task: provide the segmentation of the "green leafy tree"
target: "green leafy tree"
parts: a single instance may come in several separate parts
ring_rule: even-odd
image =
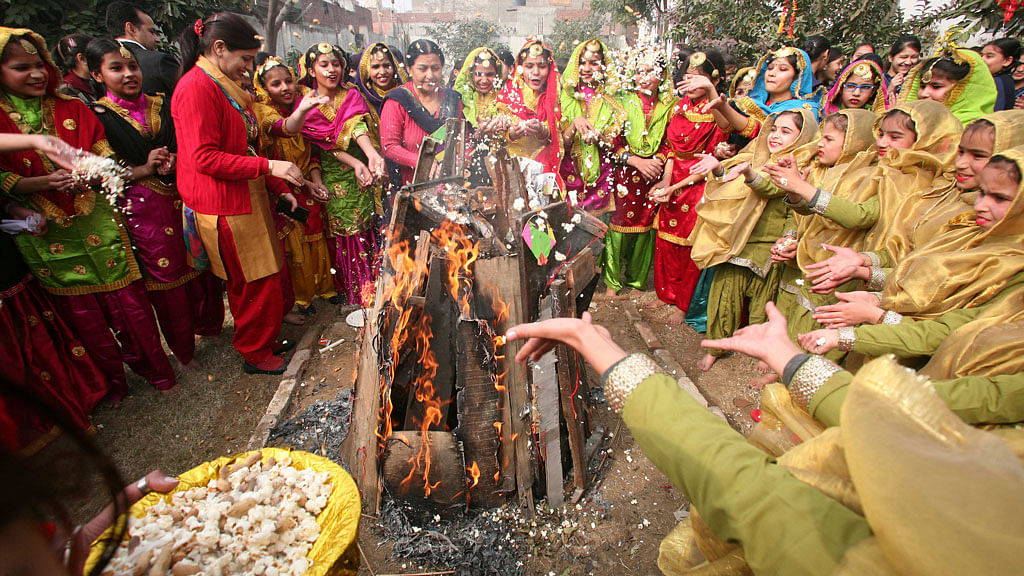
[[[42,35],[50,45],[64,35],[77,32],[93,35],[107,35],[105,20],[106,10],[112,0],[0,0],[0,21],[9,26],[30,28]],[[205,17],[219,11],[228,10],[244,12],[250,3],[245,0],[134,0],[135,4],[150,15],[161,28],[166,38],[172,42],[186,26],[191,26],[198,17]]]
[[[458,60],[466,57],[470,51],[478,47],[485,46],[496,50],[508,48],[507,44],[500,40],[502,32],[501,28],[492,22],[479,18],[472,18],[438,23],[427,28],[426,33],[427,37],[435,40],[441,48],[446,57],[446,62],[453,64]]]
[[[575,46],[581,42],[588,39],[601,36],[602,29],[609,23],[608,13],[600,13],[596,11],[581,19],[560,20],[555,23],[552,33],[546,38],[546,42],[551,48],[556,60],[569,58]]]
[[[929,12],[926,5],[916,10],[914,17],[909,17],[899,8],[897,0],[801,0],[791,25],[794,38],[778,33],[780,19],[786,0],[692,0],[679,3],[671,17],[673,21],[673,38],[695,48],[714,48],[730,54],[738,66],[753,63],[763,54],[784,45],[801,47],[806,36],[820,34],[850,52],[857,43],[865,41],[875,43],[880,52],[900,34],[911,32],[929,37],[928,28],[934,21],[934,11]],[[787,30],[791,21],[787,17]]]
[[[982,31],[993,34],[998,37],[1021,37],[1024,33],[1024,5],[1019,5],[1014,9],[1007,11],[1006,7],[1013,8],[1013,2],[994,0],[952,0],[934,11],[934,19],[953,19],[962,18],[960,25],[966,35]],[[925,4],[925,0],[918,1]]]

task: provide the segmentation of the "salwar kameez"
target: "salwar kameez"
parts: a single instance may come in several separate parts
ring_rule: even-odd
[[[321,151],[322,180],[329,191],[330,197],[324,208],[329,251],[334,268],[334,282],[338,293],[344,297],[349,304],[364,305],[369,303],[366,296],[372,293],[372,287],[376,277],[374,265],[376,253],[376,237],[373,225],[374,205],[372,190],[361,187],[356,179],[354,170],[338,161],[329,151]],[[362,161],[365,157],[355,144],[349,146],[348,152]]]
[[[137,259],[133,253],[121,214],[94,190],[80,190],[68,193],[48,190],[25,197],[13,190],[19,177],[45,176],[56,169],[47,157],[33,150],[0,156],[0,166],[17,176],[4,179],[3,189],[14,201],[36,210],[47,220],[47,231],[41,236],[19,234],[14,238],[23,258],[44,289],[53,295],[54,306],[82,338],[87,352],[105,373],[110,383],[109,393],[114,400],[122,398],[128,390],[123,364],[127,363],[157,389],[167,389],[175,385],[174,372],[163,349],[152,308],[146,296]],[[101,123],[81,101],[50,96],[25,100],[5,94],[0,104],[0,131],[8,133],[49,133],[74,146],[105,156],[112,155]],[[36,43],[42,53],[46,49],[40,37]],[[56,79],[56,69],[48,71]]]
[[[701,272],[691,256],[692,249],[689,237],[697,220],[697,207],[703,198],[706,180],[700,179],[682,187],[666,202],[659,205],[654,225],[657,230],[657,242],[654,255],[654,280],[656,292],[660,300],[676,307],[683,312],[688,312]],[[691,177],[690,168],[700,160],[696,153],[710,154],[728,136],[718,128],[712,116],[699,112],[704,103],[684,98],[673,108],[659,152],[672,164],[671,183],[675,184]]]
[[[150,175],[132,184],[119,200],[145,281],[162,334],[170,349],[182,364],[189,364],[195,355],[195,335],[214,335],[219,333],[224,318],[223,295],[217,283],[199,277],[211,274],[191,268],[183,237],[182,203],[174,183],[174,175]],[[169,106],[160,95],[141,95],[135,102],[124,100],[109,93],[93,104],[92,108],[104,125],[110,144],[118,158],[134,166],[146,164],[150,150],[164,146],[173,154],[177,149]],[[198,317],[193,313],[203,311],[206,316]]]

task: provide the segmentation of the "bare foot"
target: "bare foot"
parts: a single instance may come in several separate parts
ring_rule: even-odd
[[[702,371],[707,371],[714,365],[717,360],[717,357],[711,354],[705,354],[698,363],[698,368]]]
[[[603,294],[604,297],[610,299],[615,297],[618,295],[617,291],[610,287],[608,287]]]
[[[762,390],[766,385],[770,384],[779,380],[778,375],[773,372],[766,373],[762,376],[751,381],[750,385],[757,390]]]
[[[305,318],[299,314],[293,312],[289,312],[284,316],[283,321],[286,323],[300,326],[305,324]]]
[[[774,374],[769,366],[763,361],[759,361],[757,365],[756,369],[759,373],[763,375]]]
[[[685,320],[686,313],[678,309],[678,308],[673,311],[671,315],[666,318],[663,322],[668,325],[673,326],[677,326],[682,324]]]
[[[644,306],[645,309],[656,309],[667,305],[667,303],[659,299],[655,299]]]

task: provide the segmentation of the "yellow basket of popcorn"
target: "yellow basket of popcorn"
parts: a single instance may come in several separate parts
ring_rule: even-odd
[[[112,543],[113,529],[108,529],[92,545],[85,572],[91,570],[109,544],[119,548],[103,575],[148,574],[246,573],[303,576],[354,576],[358,569],[357,535],[360,516],[360,496],[354,480],[341,466],[325,458],[307,452],[276,448],[266,448],[204,463],[179,476],[179,484],[171,493],[149,493],[130,508],[128,533],[120,543]]]

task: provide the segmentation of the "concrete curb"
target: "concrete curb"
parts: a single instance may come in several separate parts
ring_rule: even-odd
[[[619,302],[627,317],[645,343],[650,353],[671,373],[676,376],[678,385],[711,412],[722,419],[727,421],[725,413],[717,406],[710,404],[707,399],[695,384],[686,374],[682,367],[675,359],[670,352],[663,347],[653,330],[637,309],[635,301],[625,300]]]
[[[281,416],[287,409],[298,380],[299,375],[304,365],[311,358],[317,332],[321,329],[320,324],[311,324],[304,332],[288,364],[276,391],[268,405],[265,413],[257,425],[247,444],[247,451],[258,450],[264,447],[269,437],[270,431],[279,423]]]

